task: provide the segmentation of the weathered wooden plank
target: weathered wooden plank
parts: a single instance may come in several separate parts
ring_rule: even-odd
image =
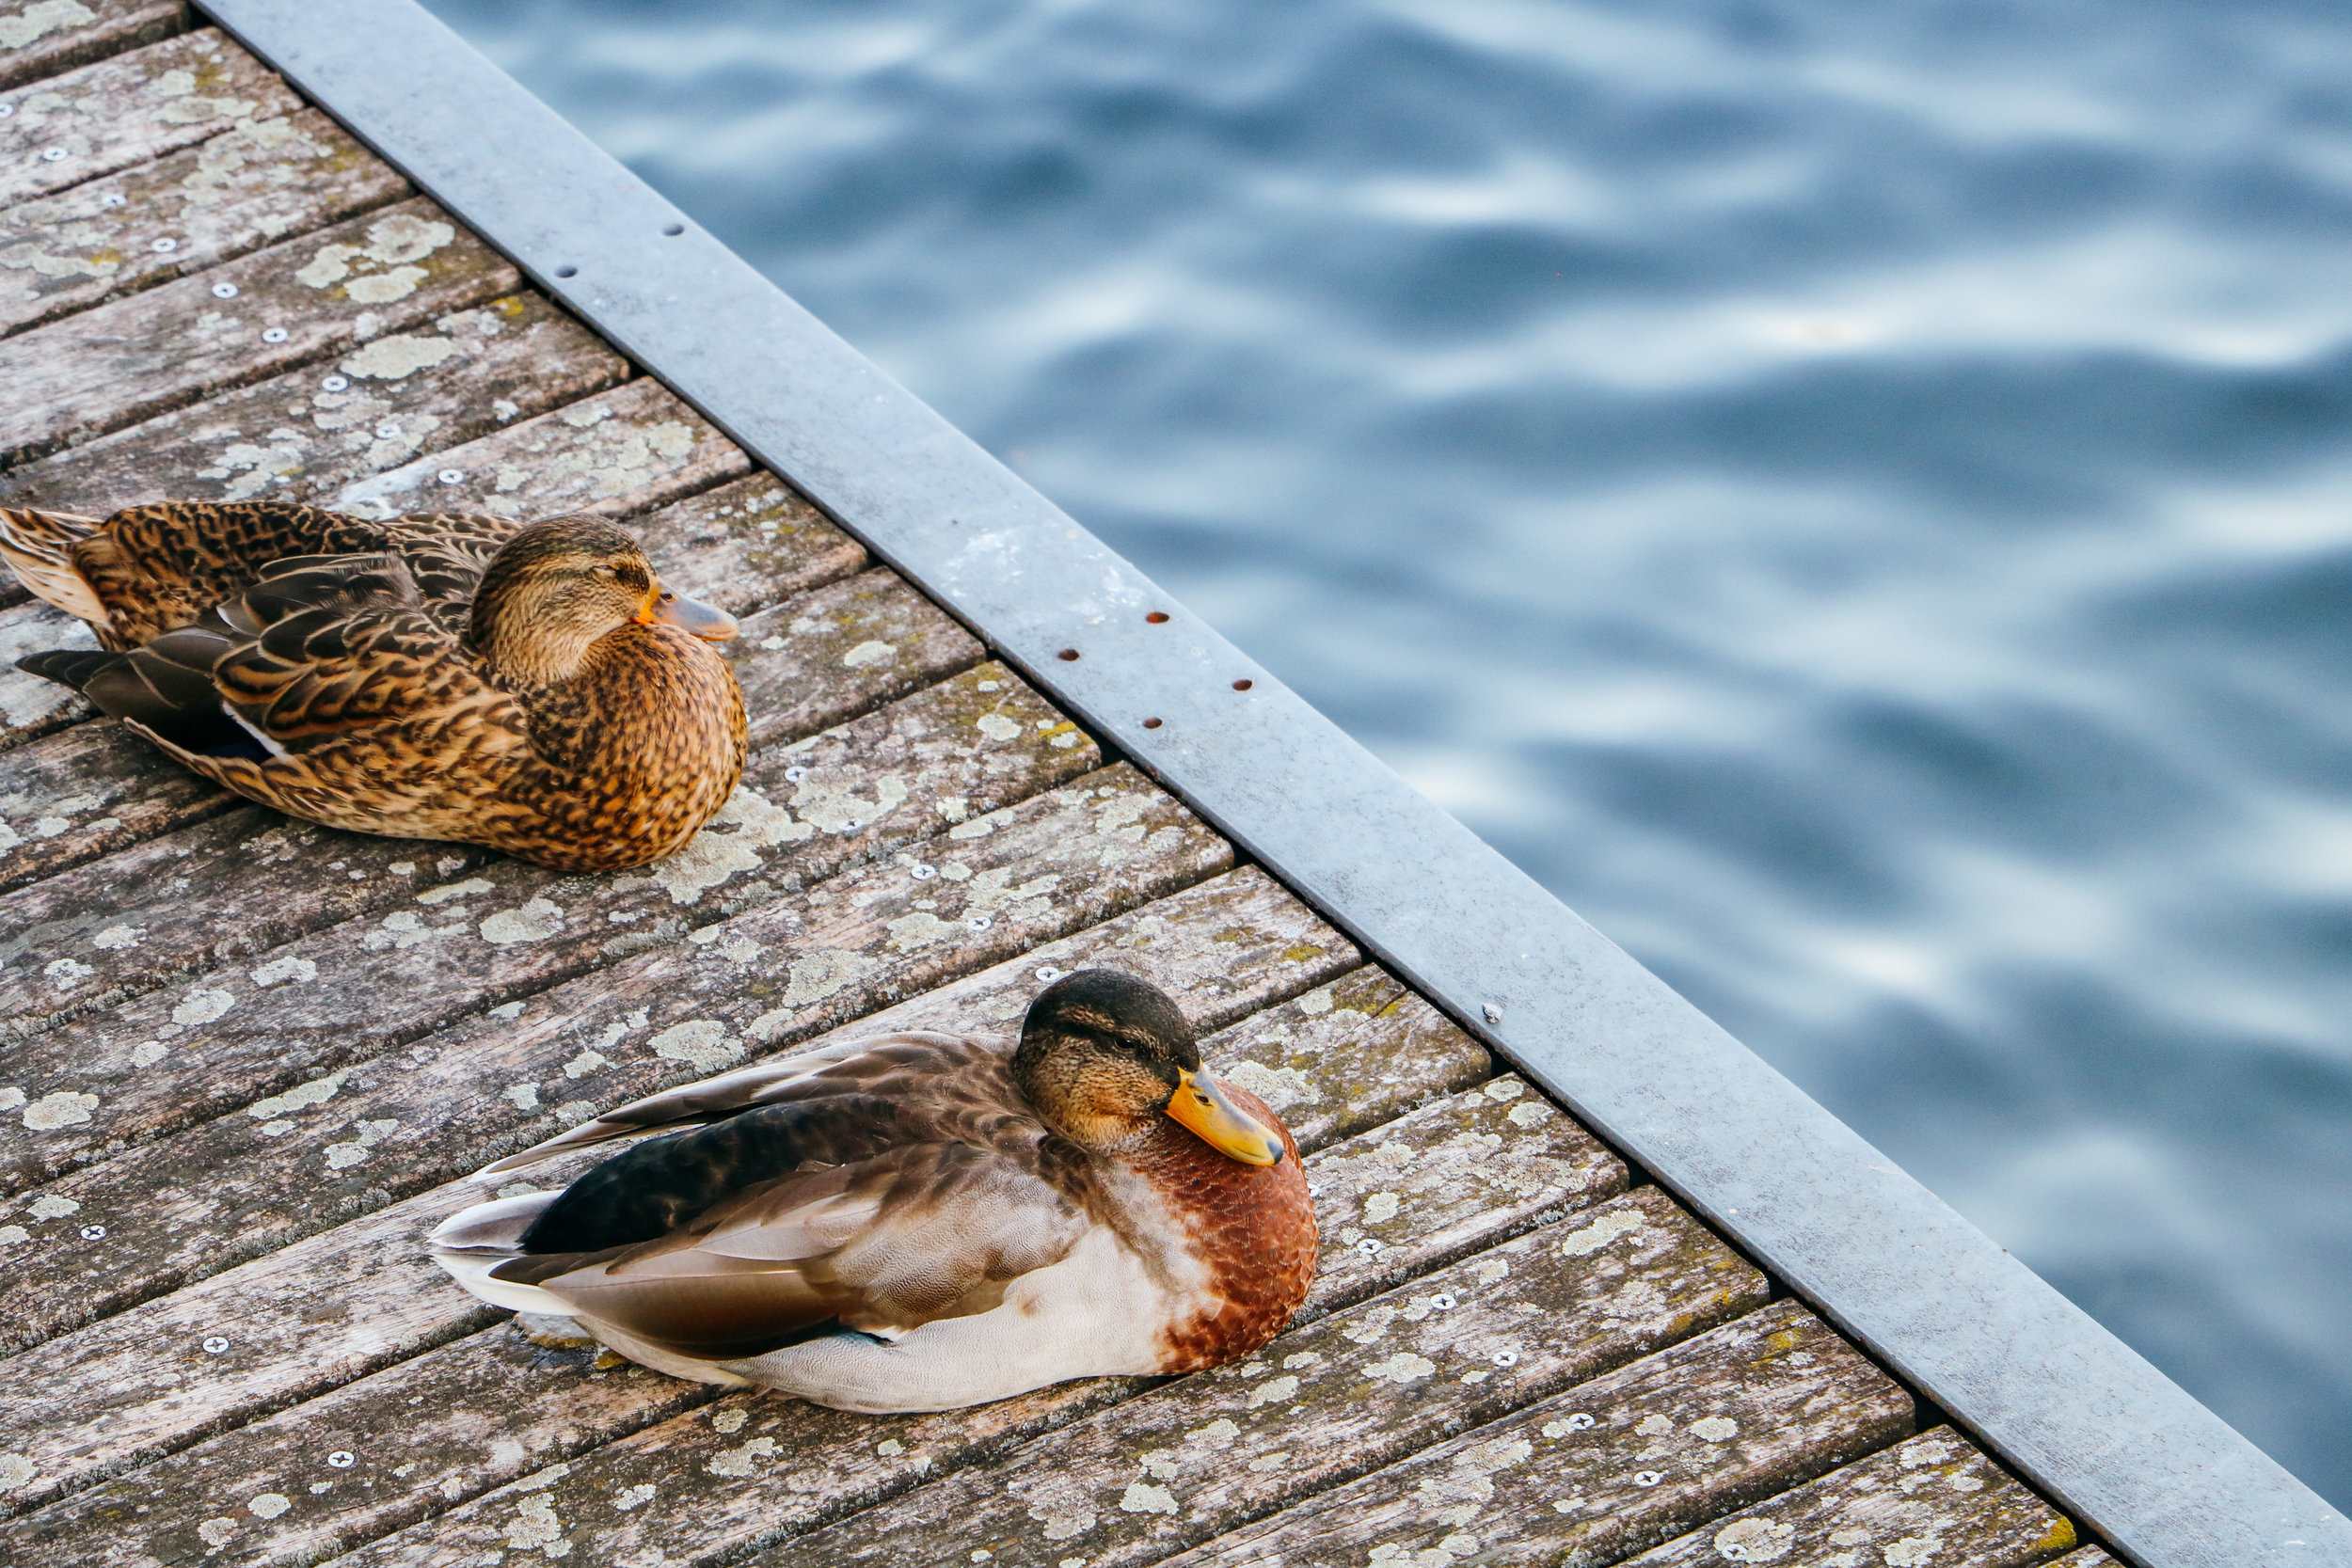
[[[429,458],[422,458],[342,488],[326,504],[365,516],[433,510],[465,510],[522,518],[573,510],[623,518],[749,471],[749,459],[659,383],[643,378]]]
[[[13,462],[125,426],[226,388],[263,379],[301,364],[343,354],[383,336],[514,291],[520,279],[513,268],[421,198],[231,261],[202,274],[167,282],[0,341],[0,375],[12,394],[0,407],[0,459]]]
[[[53,76],[99,58],[158,40],[181,30],[186,24],[186,11],[180,0],[19,0],[0,9],[0,87],[10,87],[43,77]]]
[[[588,1354],[527,1350],[516,1326],[484,1331],[181,1452],[0,1528],[0,1551],[35,1555],[67,1541],[106,1568],[187,1560],[228,1537],[246,1563],[311,1562],[711,1400],[716,1391],[596,1362]],[[941,1466],[985,1458],[1074,1415],[1136,1390],[1136,1382],[1077,1384],[923,1422],[901,1446],[921,1450],[910,1465]],[[1589,1201],[1614,1191],[1623,1172],[1564,1117],[1536,1130],[1501,1115],[1502,1101],[1484,1104],[1521,1166],[1552,1157],[1572,1171]],[[796,1413],[795,1452],[823,1457],[825,1442],[846,1443],[834,1462],[849,1468],[849,1449],[871,1449],[870,1421],[779,1401],[738,1397],[731,1408]],[[1446,1167],[1474,1190],[1480,1167],[1466,1154],[1454,1118],[1434,1117],[1380,1134],[1421,1149],[1417,1164]],[[741,1441],[728,1425],[655,1437],[658,1452],[703,1449],[680,1462],[691,1475]],[[1321,1203],[1341,1213],[1360,1200],[1343,1172],[1327,1181],[1317,1157],[1309,1156]],[[1195,972],[1215,968],[1229,949],[1196,921],[1186,962]],[[907,1465],[877,1465],[867,1456],[865,1481],[877,1497],[920,1473]],[[763,1467],[733,1508],[757,1511],[782,1473]],[[1358,1297],[1324,1289],[1311,1308],[1321,1314]],[[1133,951],[1168,961],[1183,942],[1170,939]],[[1449,1226],[1448,1212],[1430,1204],[1416,1210],[1434,1229]],[[1433,1085],[1452,1069],[1448,1052],[1429,1055]],[[327,1465],[323,1456],[340,1450],[354,1455],[350,1466]],[[583,1466],[577,1488],[595,1489],[595,1473]],[[1403,1037],[1398,1049],[1408,1055],[1427,1041]],[[626,1468],[643,1468],[642,1454],[620,1455]],[[1400,1235],[1400,1251],[1417,1251],[1410,1233]]]
[[[1483,1081],[1495,1071],[1488,1052],[1401,982],[1377,968],[1369,968],[1246,1020],[1200,1045],[1209,1066],[1257,1095],[1282,1117],[1302,1147],[1315,1147],[1391,1120],[1422,1103],[1433,1092],[1451,1093]],[[1433,1080],[1431,1064],[1442,1062],[1445,1069]]]
[[[84,724],[0,754],[0,888],[16,887],[56,870],[230,809],[236,802],[226,793],[177,768],[159,771],[153,749],[116,724]]]
[[[231,501],[265,497],[310,500],[448,445],[467,441],[623,381],[628,363],[541,296],[522,293],[378,336],[338,358],[224,393],[15,468],[0,483],[8,504],[51,507],[102,517],[126,506],[169,499]]]
[[[1911,1397],[1802,1307],[1783,1301],[1172,1559],[1186,1568],[1246,1563],[1254,1568],[1302,1568],[1309,1564],[1502,1562],[1600,1565],[1909,1434],[1915,1416]],[[807,1565],[845,1560],[820,1552],[791,1559]],[[1096,1568],[1113,1560],[1088,1552]]]
[[[24,1039],[8,1053],[8,1085],[32,1104],[24,1131],[0,1125],[0,1167],[16,1178],[10,1191],[103,1153],[108,1145],[142,1141],[418,1037],[468,1013],[577,975],[607,959],[674,939],[698,921],[682,911],[735,875],[762,865],[755,847],[781,847],[863,829],[903,801],[904,778],[864,778],[853,769],[794,780],[787,757],[783,779],[799,806],[775,804],[754,791],[739,795],[687,850],[642,872],[608,877],[568,876],[516,862],[492,861],[472,875],[414,895],[414,908],[318,932],[276,950],[252,973],[238,966],[173,984]],[[1037,900],[1009,893],[1009,869],[937,895],[940,905],[1015,903],[1026,918]],[[774,887],[754,875],[702,906],[711,917],[773,896]],[[1104,780],[1109,796],[1094,816],[1126,810],[1164,827],[1118,780]],[[1104,866],[1136,863],[1141,847],[1122,840],[1095,847]],[[1046,713],[1031,728],[1048,746],[1078,732]],[[974,864],[1000,865],[1008,852],[992,842],[959,855]],[[1011,721],[997,719],[964,744],[1015,739]],[[972,930],[961,949],[981,955],[1006,939]],[[832,960],[845,977],[869,961],[848,949]],[[989,816],[949,830],[977,836],[999,825]],[[1096,888],[1098,874],[1072,870],[1063,886]],[[1062,914],[1053,935],[1102,917]],[[936,802],[942,816],[969,807],[951,797]],[[900,683],[879,662],[856,673]],[[803,913],[798,906],[772,917],[793,927]],[[1166,840],[1170,848],[1192,842],[1189,826]],[[974,696],[1015,702],[1011,687]],[[799,940],[784,929],[752,941]]]
[[[453,1301],[419,1243],[420,1231],[480,1196],[479,1188],[453,1184],[379,1212],[1,1363],[12,1398],[0,1405],[0,1480],[14,1480],[0,1500],[20,1510],[490,1324],[501,1314],[477,1303]]]
[[[715,1389],[661,1376],[587,1349],[549,1349],[501,1324],[476,1332],[14,1520],[0,1521],[0,1556],[28,1563],[71,1562],[93,1568],[153,1568],[204,1561],[305,1565],[436,1513],[488,1488],[709,1401]]]
[[[26,1034],[231,958],[252,955],[466,874],[491,857],[470,847],[370,838],[300,823],[253,806],[241,808],[194,827],[63,873],[0,897],[0,1032]],[[792,500],[773,481],[753,479],[652,515],[634,525],[658,559],[684,556],[692,570],[728,574],[731,607],[818,586],[857,569],[864,552],[818,517],[795,517]],[[954,779],[938,792],[955,798],[967,788],[990,809],[1009,802],[1013,775],[1031,778],[1006,759],[1047,748],[1065,732],[1040,734],[1034,725],[1057,720],[999,667],[994,666],[881,729],[895,738],[825,766],[883,769],[907,765],[909,748],[921,748],[924,768]],[[824,841],[843,852],[910,836],[906,819],[925,807],[927,784],[909,784],[910,806],[884,815],[865,833]],[[794,670],[768,667],[759,673],[779,683],[752,691],[754,701],[805,705],[811,682]],[[1025,726],[1024,746],[969,745],[971,722],[987,710]],[[1097,764],[1091,745],[1053,751],[1056,782]],[[815,684],[850,687],[851,703],[872,694],[862,676],[818,670]],[[753,784],[772,791],[788,761],[755,764]],[[949,710],[963,714],[964,727],[951,746],[944,731]],[[790,518],[766,536],[746,516]],[[141,768],[180,773],[141,748]],[[976,683],[994,679],[1009,696],[990,698]],[[754,546],[724,526],[741,523]]]
[[[7,1255],[12,1266],[0,1289],[0,1344],[12,1350],[347,1218],[365,1208],[458,1176],[485,1161],[485,1137],[534,1137],[562,1128],[558,1106],[617,1090],[581,1053],[534,1056],[509,1026],[519,1012],[421,1041],[414,1050],[351,1064],[308,1093],[335,1103],[313,1115],[302,1104],[208,1121],[164,1141],[138,1146],[12,1201],[0,1200],[0,1238],[30,1229]],[[668,883],[644,877],[587,910],[568,906],[571,928],[586,930],[591,953],[675,939],[687,921],[755,905],[895,848],[914,847],[947,825],[938,807],[989,812],[1062,784],[1100,760],[1092,751],[1057,752],[1039,730],[979,749],[963,743],[974,714],[1051,715],[1032,695],[976,693],[965,676],[775,759],[751,788],[799,804],[800,822],[838,822],[882,787],[904,788],[904,799],[858,829],[791,835],[792,807],[759,805],[719,826],[691,876]],[[283,972],[308,963],[355,988],[378,983],[382,948],[366,945],[380,923],[361,928],[340,972],[331,965],[332,942],[289,948],[271,960]],[[428,1017],[467,1006],[465,974],[450,975],[422,1005]],[[680,888],[698,900],[715,875],[727,877],[715,909],[686,914],[673,897]],[[549,879],[498,894],[508,906],[535,885],[559,897],[563,884]],[[394,996],[360,1001],[382,1016],[412,1006]],[[786,832],[744,832],[744,822],[760,815]],[[686,1071],[675,1059],[653,1059],[646,1070]],[[70,1212],[84,1215],[71,1227],[40,1223]],[[108,1227],[103,1240],[78,1234],[92,1222]],[[798,785],[781,777],[787,766],[807,775]]]
[[[865,548],[837,529],[801,496],[764,471],[677,502],[636,527],[644,537],[650,558],[664,585],[741,616],[786,597],[852,574],[866,563]]]
[[[246,124],[165,158],[0,211],[0,337],[341,220],[412,195],[406,182],[315,109]]]
[[[337,832],[252,806],[240,808],[0,896],[0,1042],[10,1040],[238,958],[251,958],[310,931],[413,898],[415,894],[477,869],[493,857],[479,847],[372,837]],[[17,1059],[0,1043],[0,1077],[6,1077]]]
[[[464,440],[621,381],[628,364],[539,295],[518,293],[403,332],[384,335],[330,365],[294,372],[23,465],[0,477],[0,495],[11,505],[41,506],[103,517],[124,507],[164,500],[245,500],[262,495],[304,500],[447,444]],[[23,603],[30,597],[10,573],[0,584],[0,603]],[[27,733],[11,719],[0,747]],[[21,695],[0,697],[0,711],[24,705]],[[0,682],[30,680],[9,668]]]
[[[909,1559],[929,1562],[977,1561],[1050,1568],[1074,1556],[1095,1568],[1147,1563],[1625,1363],[1765,1302],[1766,1281],[1653,1187],[1502,1244],[1351,1309],[1287,1332],[1249,1361],[1190,1378],[1062,1429],[1000,1461],[961,1471],[784,1546],[770,1560],[811,1567]],[[719,1491],[674,1462],[646,1506],[624,1514],[596,1491],[549,1488],[577,1544],[597,1560],[624,1563],[705,1559],[716,1545],[687,1535],[685,1551],[647,1528],[667,1515],[707,1516]],[[739,1546],[779,1534],[772,1515],[736,1518]],[[468,1540],[452,1518],[432,1533],[446,1563]],[[759,1413],[780,1449],[796,1430],[790,1410]],[[774,1455],[777,1468],[804,1474],[808,1461],[797,1446]],[[463,1512],[495,1516],[508,1498],[485,1498]],[[675,1421],[641,1434],[627,1447],[643,1449]],[[779,1513],[791,1507],[775,1488],[766,1499]],[[896,1425],[874,1422],[868,1443]]]
[[[1713,1568],[1722,1561],[1787,1563],[1788,1568],[1856,1568],[1860,1564],[1928,1564],[1940,1568],[2013,1568],[2045,1560],[2077,1544],[2071,1523],[1950,1430],[1938,1428],[1632,1559],[1629,1568]]]
[[[745,692],[750,744],[755,751],[807,735],[979,661],[982,646],[893,572],[876,568],[831,584],[743,620],[739,636],[720,647]],[[1089,744],[1074,725],[1056,713],[1033,721],[1052,731],[1066,751]]]
[[[2082,1548],[2059,1560],[2058,1568],[2124,1568],[2122,1563],[2100,1547],[2094,1545]]]
[[[205,29],[174,37],[0,94],[0,201],[10,202],[87,181],[160,156],[250,122],[292,114],[303,105],[285,84],[215,29]]]
[[[1355,947],[1256,867],[1244,866],[1094,927],[1040,944],[1025,954],[875,1011],[855,1022],[856,1034],[927,1029],[1013,1035],[1045,974],[1103,964],[1148,978],[1173,997],[1198,1031],[1214,1032],[1359,968],[1365,960]]]

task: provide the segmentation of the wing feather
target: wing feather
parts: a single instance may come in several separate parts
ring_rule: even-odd
[[[1082,1203],[1047,1178],[1043,1149],[1049,1134],[1012,1093],[1002,1047],[968,1037],[913,1032],[856,1039],[673,1089],[623,1107],[485,1171],[499,1174],[596,1142],[658,1132],[585,1174],[536,1214],[489,1277],[504,1286],[533,1286],[634,1342],[705,1361],[752,1356],[839,1325],[884,1336],[998,1305],[1009,1281],[1067,1256],[1089,1226]]]
[[[417,585],[400,555],[380,552],[367,555],[294,559],[272,563],[262,579],[222,607],[221,622],[245,630],[218,656],[210,672],[219,697],[237,717],[293,753],[362,728],[498,694],[462,652],[456,637],[427,613]]]
[[[1009,1281],[1067,1256],[1088,1227],[1083,1210],[1014,1158],[957,1142],[897,1147],[850,1165],[793,1172],[735,1194],[678,1231],[646,1242],[583,1254],[531,1254],[496,1266],[489,1276],[501,1283],[535,1285],[582,1316],[675,1354],[714,1361],[760,1354],[836,1324],[885,1336],[998,1305]]]

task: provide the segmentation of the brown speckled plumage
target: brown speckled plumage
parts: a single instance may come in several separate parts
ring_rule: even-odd
[[[136,506],[101,523],[56,514],[0,511],[0,553],[35,592],[89,621],[107,655],[37,654],[24,667],[82,689],[105,710],[135,723],[182,764],[248,798],[305,818],[368,833],[477,842],[564,871],[599,871],[640,864],[678,849],[731,794],[744,763],[746,722],[732,671],[698,636],[650,615],[674,612],[633,538],[597,518],[561,518],[527,527],[487,515],[423,515],[372,521],[288,502]]]
[[[606,1140],[656,1132],[562,1191],[499,1200],[454,1216],[434,1234],[436,1257],[471,1291],[500,1304],[572,1315],[616,1350],[680,1376],[761,1383],[854,1410],[938,1408],[993,1399],[1070,1376],[1189,1372],[1249,1354],[1278,1333],[1305,1296],[1316,1259],[1316,1227],[1295,1143],[1268,1107],[1237,1087],[1216,1090],[1240,1117],[1225,1152],[1172,1117],[1170,1092],[1205,1080],[1189,1030],[1166,997],[1130,977],[1092,970],[1060,979],[1032,1006],[1017,1053],[984,1039],[926,1032],[880,1037],[734,1072],[619,1108],[485,1170],[485,1179]]]

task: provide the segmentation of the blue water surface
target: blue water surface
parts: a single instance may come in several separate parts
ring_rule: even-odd
[[[431,0],[441,15],[724,240],[2336,1503],[2352,1503],[2352,13],[2339,4],[1664,0]]]

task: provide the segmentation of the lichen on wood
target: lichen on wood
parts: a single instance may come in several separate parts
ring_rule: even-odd
[[[0,610],[0,752],[10,751],[90,718],[96,710],[72,689],[17,669],[14,661],[27,654],[56,648],[84,650],[96,648],[96,641],[87,625],[42,601],[15,603]],[[0,798],[0,813],[8,811],[8,802]]]
[[[82,1568],[139,1568],[222,1560],[246,1565],[307,1565],[709,1400],[713,1391],[583,1350],[546,1350],[503,1323],[484,1328],[0,1525],[0,1557],[26,1562],[72,1562]]]
[[[514,269],[423,199],[405,202],[100,306],[0,341],[0,370],[13,394],[0,408],[0,459],[14,462],[131,424],[231,387],[260,381],[301,364],[352,353],[380,338],[513,292],[520,280]]]
[[[310,501],[454,443],[466,442],[622,381],[627,363],[542,297],[515,293],[375,337],[349,353],[210,398],[17,467],[0,483],[5,502],[103,516],[127,506],[167,500],[230,501],[272,499]]]
[[[315,109],[248,123],[158,160],[0,211],[0,335],[6,335],[335,222],[412,194],[405,181]]]
[[[166,38],[184,28],[187,11],[180,0],[18,0],[0,11],[0,88],[64,72],[89,61]]]
[[[1594,1568],[1909,1435],[1914,1419],[1911,1397],[1797,1303],[1782,1302],[1735,1320],[1216,1540],[1173,1560],[1186,1568],[1295,1568],[1508,1560]],[[793,1560],[806,1568],[837,1560],[820,1554]]]
[[[232,808],[235,798],[182,768],[157,768],[154,749],[118,724],[80,724],[0,753],[0,888],[15,887],[99,855]]]
[[[1723,1562],[1778,1563],[1787,1568],[2025,1568],[2074,1548],[2077,1539],[2071,1523],[1947,1426],[1924,1433],[1668,1543],[1631,1560],[1627,1568],[1712,1568]]]
[[[719,646],[745,693],[750,744],[755,750],[778,745],[849,717],[859,708],[903,694],[950,671],[976,663],[983,653],[979,642],[895,574],[878,568],[829,584],[745,619],[736,639]],[[1049,714],[1033,721],[1034,738],[1070,750],[1088,742],[1065,718]],[[975,739],[1011,738],[1002,727],[1016,721],[1000,714]]]
[[[850,576],[866,563],[865,548],[837,529],[808,501],[771,474],[760,472],[673,504],[660,515],[664,524],[659,543],[648,535],[649,555],[665,586],[741,616],[824,582]]]
[[[1246,1020],[1200,1043],[1204,1061],[1217,1073],[1254,1093],[1285,1119],[1302,1147],[1317,1146],[1392,1119],[1436,1094],[1456,1091],[1489,1077],[1495,1069],[1486,1050],[1386,971],[1368,967]],[[1445,1069],[1433,1078],[1431,1064],[1442,1062]]]
[[[653,379],[642,378],[458,446],[344,486],[321,503],[364,516],[387,516],[408,512],[466,511],[526,519],[560,512],[582,512],[621,519],[748,472],[749,459]]]
[[[216,30],[205,29],[170,38],[2,94],[0,101],[9,111],[0,121],[0,201],[11,202],[109,174],[251,122],[288,115],[302,105],[284,83]],[[11,29],[0,18],[0,38]]]

